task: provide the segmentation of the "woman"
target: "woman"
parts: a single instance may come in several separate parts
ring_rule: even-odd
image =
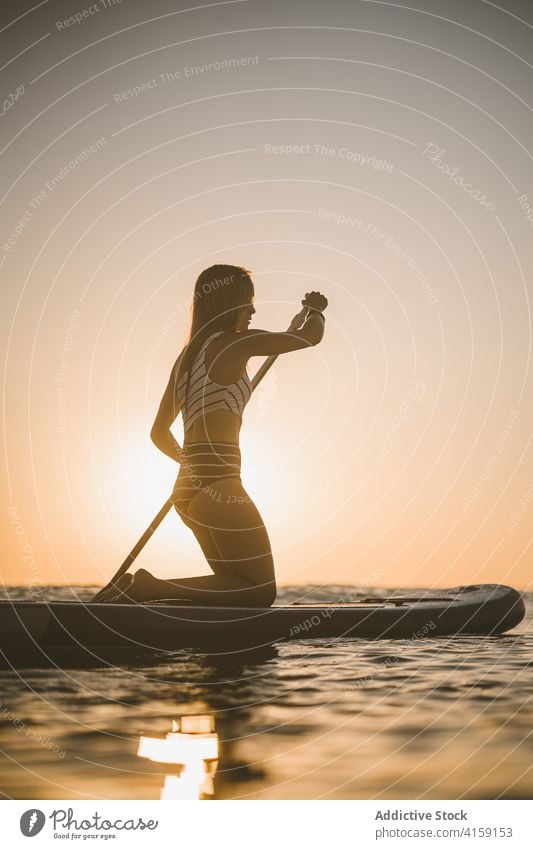
[[[208,576],[159,580],[143,569],[119,579],[112,593],[116,601],[142,601],[160,598],[184,599],[195,603],[237,606],[271,606],[276,596],[274,566],[269,538],[260,514],[242,485],[239,439],[243,411],[253,390],[245,368],[250,357],[277,355],[316,345],[323,337],[325,320],[323,314],[328,302],[319,292],[307,293],[304,305],[310,309],[300,330],[288,332],[271,332],[249,328],[254,309],[254,288],[249,272],[240,266],[214,265],[202,272],[195,283],[189,340],[174,365],[151,431],[151,437],[156,446],[181,465],[173,493],[174,506],[183,521],[194,533],[213,573]],[[169,429],[181,410],[184,421],[184,447],[180,447]]]

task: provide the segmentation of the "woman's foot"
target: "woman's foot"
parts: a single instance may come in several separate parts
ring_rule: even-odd
[[[133,579],[132,574],[125,574],[120,576],[114,584],[110,584],[108,588],[98,598],[98,603],[108,603],[115,600],[115,598],[121,595],[130,585]]]
[[[160,582],[150,573],[144,569],[139,569],[134,575],[130,583],[117,595],[110,600],[114,603],[130,603],[149,601],[157,598],[157,584]]]

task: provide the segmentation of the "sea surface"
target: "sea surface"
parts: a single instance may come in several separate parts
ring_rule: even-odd
[[[73,661],[60,667],[0,669],[0,797],[23,799],[153,799],[164,798],[273,799],[527,799],[533,798],[533,593],[526,593],[527,618],[509,634],[496,637],[428,637],[405,640],[304,639],[237,654],[184,650],[96,660],[89,665]],[[350,587],[313,588],[309,586],[281,589],[277,604],[297,600],[330,602],[350,595]],[[211,737],[166,738],[174,724],[195,715],[212,717],[196,721],[198,729],[214,725]],[[42,599],[89,599],[97,588],[45,588]],[[152,745],[163,745],[165,762],[138,756],[141,735],[146,753]],[[11,598],[27,597],[27,588],[9,588]],[[392,591],[364,589],[364,595],[384,596]],[[211,759],[205,768],[202,758],[209,750]]]

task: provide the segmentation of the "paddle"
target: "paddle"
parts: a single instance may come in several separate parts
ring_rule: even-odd
[[[108,584],[101,589],[91,600],[91,602],[97,602],[102,595],[124,574],[126,573],[173,505],[172,497],[170,497],[161,508],[150,524]],[[253,391],[258,385],[276,360],[279,355],[273,355],[268,357],[254,376],[251,382]],[[302,300],[303,307],[301,311],[294,317],[289,326],[287,332],[289,332],[299,329],[306,317],[308,309]]]

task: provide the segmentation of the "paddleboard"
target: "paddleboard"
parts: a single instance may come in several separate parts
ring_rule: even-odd
[[[276,641],[355,638],[372,639],[413,639],[457,635],[496,635],[506,632],[520,623],[525,613],[524,602],[519,592],[509,586],[486,584],[392,596],[384,599],[364,597],[348,603],[296,603],[265,608],[212,606],[200,606],[184,602],[160,600],[141,604],[83,603],[79,602],[6,600],[0,602],[0,652],[6,659],[21,652],[36,651],[46,653],[55,648],[70,649],[129,646],[133,649],[169,649],[207,645],[218,647],[242,644],[260,646]]]

